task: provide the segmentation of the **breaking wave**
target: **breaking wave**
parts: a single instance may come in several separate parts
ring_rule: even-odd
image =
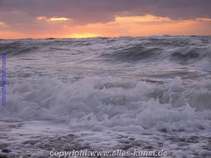
[[[60,81],[47,78],[40,80],[28,80],[14,84],[10,91],[6,108],[1,106],[1,118],[5,118],[27,120],[41,120],[64,121],[71,125],[83,126],[84,127],[88,126],[105,127],[110,127],[114,128],[118,127],[125,128],[130,124],[137,128],[156,128],[159,130],[176,130],[191,131],[205,129],[209,128],[211,109],[211,81],[203,81],[203,84],[194,83],[185,88],[182,80],[178,78],[170,82],[163,85],[152,84],[145,82],[121,81],[120,79],[110,78],[88,78],[79,80],[73,83],[64,83]]]

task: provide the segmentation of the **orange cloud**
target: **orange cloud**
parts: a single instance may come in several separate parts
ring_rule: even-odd
[[[7,27],[7,24],[4,22],[0,21],[0,27]]]
[[[207,22],[211,22],[211,19],[209,18],[196,18],[197,21]]]
[[[161,35],[165,34],[174,35],[192,35],[196,34],[201,35],[211,35],[211,28],[209,27],[211,23],[211,19],[199,18],[201,19],[179,20],[173,20],[167,17],[161,17],[149,15],[145,15],[147,16],[117,16],[113,22],[103,23],[94,23],[86,25],[80,26],[71,26],[71,30],[70,30],[66,32],[72,32],[78,34],[82,33],[83,34],[96,34],[99,36],[106,36],[110,37],[123,36],[140,36]],[[65,37],[72,37],[70,33],[70,35],[65,35]]]
[[[71,19],[64,17],[51,17],[49,18],[45,16],[44,16],[37,17],[37,20],[42,20],[48,22],[64,22],[72,20]]]
[[[115,17],[115,22],[120,23],[129,23],[127,22],[134,23],[142,23],[157,22],[170,22],[171,20],[170,18],[166,17],[161,17],[150,15],[147,15],[143,16],[121,16],[123,17],[119,16]]]
[[[48,20],[50,21],[55,22],[59,22],[62,21],[60,22],[71,20],[69,18],[61,17],[53,17]]]

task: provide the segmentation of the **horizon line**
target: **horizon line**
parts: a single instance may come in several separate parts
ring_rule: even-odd
[[[31,37],[25,38],[0,38],[0,40],[46,40],[61,39],[89,39],[104,38],[141,38],[156,37],[195,37],[193,36],[198,37],[211,37],[211,35],[197,35],[199,34],[195,35],[194,34],[190,35],[171,35],[166,34],[162,35],[154,35],[138,36],[112,36],[114,37],[110,36],[104,36],[88,37],[80,37],[82,38],[78,37],[51,37],[35,38]]]

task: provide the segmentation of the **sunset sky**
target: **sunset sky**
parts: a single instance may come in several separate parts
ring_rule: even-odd
[[[211,35],[211,0],[0,0],[0,39],[8,38],[48,38],[52,37],[63,38],[82,38],[104,36],[108,37],[131,36],[169,35]]]

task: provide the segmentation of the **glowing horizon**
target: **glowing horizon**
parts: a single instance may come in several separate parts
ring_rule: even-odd
[[[165,35],[211,35],[211,13],[209,7],[208,7],[211,2],[207,0],[194,0],[196,3],[192,3],[182,0],[167,1],[161,0],[155,4],[152,0],[148,0],[147,2],[141,0],[139,1],[132,2],[128,0],[117,0],[114,2],[110,0],[94,0],[87,2],[80,2],[73,0],[52,1],[48,0],[42,1],[28,0],[27,2],[7,0],[0,0],[0,39],[38,38],[85,38],[108,37],[117,37],[128,36],[135,37],[142,36]],[[113,9],[109,9],[112,5]]]
[[[10,39],[11,38],[17,39],[15,38],[85,38],[108,37],[117,37],[128,36],[135,37],[142,36],[165,35],[211,35],[211,31],[209,27],[211,23],[211,19],[206,18],[202,18],[182,20],[173,20],[167,17],[160,17],[147,14],[148,15],[142,16],[116,16],[113,21],[105,23],[92,23],[84,25],[85,24],[74,24],[70,19],[63,17],[50,17],[48,18],[44,16],[35,18],[40,23],[47,23],[49,27],[55,27],[55,30],[52,28],[45,32],[40,33],[35,31],[27,34],[25,33],[13,31],[7,30],[9,31],[0,32],[1,37]],[[0,22],[0,27],[8,28],[6,23]],[[57,28],[60,28],[59,32]]]

